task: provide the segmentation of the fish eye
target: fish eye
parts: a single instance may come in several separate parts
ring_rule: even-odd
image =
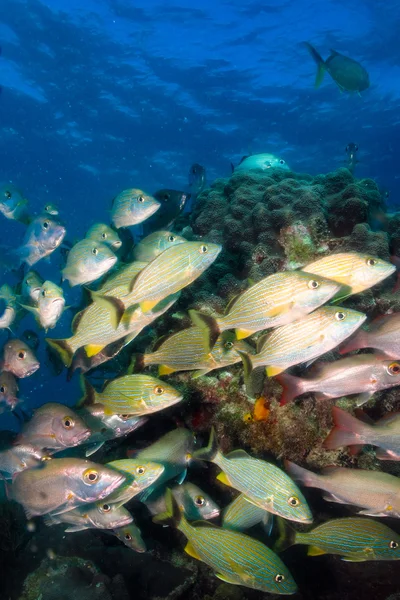
[[[335,316],[336,320],[341,321],[342,321],[346,318],[346,314],[343,312],[338,312],[334,314],[336,315]]]
[[[12,196],[11,192],[7,190],[5,193],[5,197],[8,199],[10,199]]]
[[[277,574],[275,577],[275,581],[278,583],[282,583],[285,579],[284,575],[280,574]]]
[[[1,386],[0,389],[0,393],[5,394],[6,392],[6,388],[5,386]]]
[[[164,201],[168,201],[170,199],[170,195],[168,194],[164,194],[163,199]]]
[[[137,199],[139,203],[143,203],[145,201],[144,197],[140,195]]]
[[[146,470],[144,466],[138,466],[136,469],[136,473],[140,475],[144,474]]]
[[[107,238],[107,234],[106,233],[102,233],[102,237],[101,235],[102,239],[106,239]]]
[[[98,254],[98,250],[95,246],[92,250],[92,254],[96,255]]]
[[[48,221],[44,221],[42,225],[43,229],[46,229],[44,230],[48,229],[49,225],[49,222]]]
[[[118,415],[121,420],[125,421],[129,419],[131,415],[127,414],[121,414],[123,415]]]
[[[390,540],[389,547],[391,549],[397,549],[399,545],[399,543],[393,540],[391,542]]]
[[[26,358],[26,351],[24,350],[20,350],[17,354],[18,359],[22,360]]]
[[[367,262],[366,260],[368,266],[375,266],[377,261],[375,259],[371,258],[369,258],[368,260],[367,258]]]
[[[200,250],[199,248],[200,253],[205,253],[203,254],[207,253],[208,249],[209,248],[205,245],[200,246]]]
[[[41,296],[44,297],[46,296],[46,291],[44,290],[41,291]]]
[[[63,418],[63,424],[66,429],[70,429],[74,427],[74,421],[71,417],[67,416]]]
[[[130,541],[132,540],[132,537],[130,533],[126,533],[124,536],[125,540]]]
[[[224,345],[225,348],[227,349],[231,349],[234,345],[235,344],[231,341],[227,341]]]
[[[90,469],[89,469],[84,472],[83,477],[87,484],[92,484],[97,482],[99,478],[99,474],[96,470]]]
[[[51,208],[48,204],[46,207],[45,205],[45,211],[50,211],[50,207]]]
[[[288,504],[293,507],[297,507],[300,503],[300,502],[298,498],[294,496],[291,496],[288,500]]]
[[[317,289],[319,286],[320,285],[318,281],[314,280],[310,280],[308,283],[308,287],[311,289]]]
[[[194,501],[197,507],[198,506],[203,506],[205,503],[205,498],[202,496],[200,495],[195,497]]]
[[[392,362],[388,367],[388,371],[390,375],[399,375],[400,373],[400,363],[396,362]]]
[[[154,389],[154,393],[157,395],[162,395],[164,392],[164,388],[161,386],[156,386]]]
[[[172,243],[173,242],[176,240],[176,237],[172,235],[168,237],[168,241]]]
[[[285,161],[282,159],[280,159],[279,162],[281,164],[285,164]]]
[[[111,505],[107,504],[104,504],[100,506],[100,511],[103,512],[107,513],[111,511]]]

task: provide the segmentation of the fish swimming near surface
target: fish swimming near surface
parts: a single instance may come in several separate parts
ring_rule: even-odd
[[[223,528],[237,531],[243,531],[261,523],[262,523],[267,534],[270,534],[274,523],[274,515],[271,513],[249,502],[244,494],[240,494],[223,510],[222,526]]]
[[[360,406],[366,402],[378,391],[391,388],[400,385],[400,361],[386,360],[375,354],[360,354],[331,362],[323,363],[315,367],[313,375],[301,378],[284,373],[280,374],[277,379],[283,388],[283,394],[281,400],[281,405],[291,401],[301,394],[314,392],[317,400],[336,398],[357,394],[358,396],[355,400],[355,405]]]
[[[168,490],[166,496],[167,511],[163,514],[157,515],[153,520],[157,523],[174,526],[184,534],[188,541],[184,551],[194,558],[203,562],[212,568],[218,578],[225,582],[276,594],[292,594],[296,592],[297,588],[296,584],[287,568],[276,554],[262,543],[242,533],[228,530],[206,523],[198,522],[192,526],[182,513],[170,490]]]
[[[147,219],[160,209],[161,203],[152,196],[147,194],[142,190],[134,188],[130,188],[123,191],[114,198],[111,211],[111,219],[114,226],[118,229],[122,227],[127,227],[139,224]]]
[[[39,300],[40,291],[44,281],[38,273],[34,270],[29,270],[24,277],[21,286],[21,297],[24,304],[28,302],[36,306]]]
[[[340,355],[357,350],[367,348],[373,348],[380,351],[387,357],[395,359],[400,359],[400,313],[394,313],[385,315],[378,317],[373,321],[364,329],[360,329],[339,348]]]
[[[345,411],[337,407],[333,407],[332,412],[334,426],[324,442],[324,447],[328,449],[336,449],[340,447],[349,446],[353,449],[361,448],[366,444],[379,447],[376,451],[376,457],[381,460],[389,460],[400,461],[400,412],[389,413],[374,424],[367,423],[356,418]]]
[[[102,500],[108,496],[125,482],[124,475],[111,468],[78,458],[59,458],[45,461],[38,468],[25,470],[17,474],[9,490],[9,497],[22,505],[28,519],[33,517],[47,514],[58,515],[74,509],[83,504],[88,504]]]
[[[292,366],[314,360],[337,346],[353,333],[366,319],[366,315],[357,311],[333,306],[323,306],[302,319],[276,329],[259,338],[257,345],[257,353],[251,356],[241,353],[245,369],[245,378],[248,379],[253,368],[264,366],[269,377],[275,376]]]
[[[361,508],[358,514],[376,517],[400,517],[400,478],[394,476],[384,472],[340,467],[326,467],[321,474],[316,474],[286,460],[285,466],[290,475],[306,487],[318,488],[325,492],[323,496],[326,501],[351,505]]]
[[[79,507],[73,510],[57,515],[44,515],[44,523],[49,526],[63,523],[69,525],[65,531],[66,533],[82,531],[88,529],[113,529],[126,526],[133,522],[133,517],[124,507],[102,501],[88,506]]]
[[[194,484],[190,482],[185,482],[170,487],[172,493],[181,510],[188,521],[209,520],[218,517],[220,513],[220,508],[211,497]],[[163,513],[167,510],[165,499],[165,495],[166,491],[165,487],[158,487],[147,497],[144,503],[152,515]]]
[[[287,523],[280,521],[280,536],[273,548],[277,553],[293,545],[302,544],[309,545],[307,556],[319,556],[325,554],[333,554],[341,556],[347,562],[361,562],[373,560],[400,560],[400,536],[385,525],[380,522],[369,519],[348,517],[331,520],[321,524],[308,532],[297,532]]]
[[[307,42],[302,42],[307,49],[317,65],[317,73],[314,87],[318,88],[321,84],[325,73],[327,71],[341,91],[355,92],[359,93],[369,88],[370,82],[368,73],[364,67],[358,62],[351,58],[341,54],[334,50],[331,50],[331,54],[325,62],[315,48]]]
[[[286,170],[290,170],[290,169],[285,160],[272,154],[265,153],[244,156],[236,167],[232,165],[232,169],[235,173],[239,172],[243,172],[251,170],[257,170],[266,171],[270,169],[278,168]]]
[[[188,183],[191,194],[196,196],[202,192],[206,185],[206,170],[201,164],[195,163],[190,166],[188,177]]]
[[[223,469],[217,479],[223,483],[243,493],[247,501],[263,509],[287,519],[304,523],[312,523],[312,517],[311,512],[303,495],[295,483],[287,476],[285,472],[271,463],[252,457],[242,450],[237,450],[224,456],[219,449],[214,429],[212,428],[208,447],[194,451],[194,459],[210,461]]]
[[[133,254],[134,261],[150,262],[165,250],[174,245],[185,242],[187,241],[182,237],[170,231],[156,231],[143,239],[134,247]]]
[[[16,474],[26,469],[32,469],[36,467],[39,467],[43,460],[49,458],[48,454],[44,450],[31,445],[32,444],[15,444],[6,450],[0,451],[0,473],[2,478],[12,480]]]
[[[35,264],[40,260],[48,256],[56,250],[60,245],[65,237],[66,231],[65,227],[53,217],[47,216],[45,217],[37,217],[28,225],[22,246],[12,254],[22,263],[26,263],[29,267]]]
[[[347,167],[352,174],[354,174],[355,168],[357,164],[359,161],[357,158],[357,153],[359,149],[357,144],[351,142],[346,146],[345,153],[346,151],[347,158],[345,162]]]
[[[142,538],[140,530],[134,522],[130,523],[130,524],[123,527],[117,528],[112,531],[113,535],[114,535],[129,548],[137,552],[142,553],[146,551],[146,545]]]
[[[148,218],[144,224],[144,230],[147,232],[151,232],[161,230],[171,226],[184,209],[191,196],[189,193],[182,191],[171,189],[162,189],[155,192],[152,196],[160,203],[160,207],[153,215]]]
[[[2,412],[6,412],[15,408],[19,402],[19,400],[17,396],[18,392],[18,385],[16,380],[14,376],[11,372],[5,371],[0,372],[0,415]]]
[[[111,269],[117,262],[117,258],[108,245],[86,238],[73,246],[68,255],[66,265],[62,271],[62,276],[63,280],[68,280],[71,286],[82,285],[92,282],[101,277]]]
[[[29,377],[39,369],[40,364],[31,348],[24,342],[18,339],[12,339],[5,343],[3,350],[3,356],[0,362],[0,367],[5,371],[11,372],[15,377],[20,378]]]
[[[340,289],[340,284],[320,276],[313,277],[302,271],[288,271],[273,274],[264,278],[253,285],[231,301],[227,306],[225,315],[214,318],[203,315],[195,310],[188,311],[195,324],[201,326],[208,325],[215,335],[222,331],[230,329],[235,329],[237,339],[243,339],[259,331],[288,324],[303,317],[331,299]]]
[[[90,227],[86,234],[85,238],[94,240],[95,242],[102,243],[110,247],[114,252],[118,250],[122,246],[122,242],[119,237],[117,232],[107,225],[102,223],[97,223]]]
[[[12,184],[8,183],[0,185],[0,212],[8,219],[15,220],[25,224],[29,224],[31,220],[27,209],[28,201],[24,197],[21,191]]]
[[[26,310],[32,313],[40,326],[46,331],[51,328],[54,328],[65,310],[65,300],[62,288],[50,281],[45,281],[41,287],[37,304],[38,306],[20,305]]]

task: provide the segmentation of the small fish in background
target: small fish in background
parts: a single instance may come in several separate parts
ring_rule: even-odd
[[[141,531],[133,521],[132,523],[124,527],[117,528],[108,533],[113,533],[124,545],[133,550],[140,553],[146,552],[147,549],[145,543],[142,538]]]
[[[103,243],[111,248],[114,252],[120,249],[122,245],[122,241],[121,241],[117,232],[107,225],[102,223],[97,223],[89,228],[87,232],[85,237],[88,239],[92,239],[96,242]]]
[[[147,194],[142,190],[134,188],[130,188],[123,191],[114,198],[111,211],[111,220],[114,226],[118,229],[122,227],[127,227],[139,224],[143,222],[161,208],[161,203],[152,196]]]
[[[352,142],[348,143],[345,150],[347,157],[346,162],[345,160],[346,166],[350,172],[354,175],[355,168],[357,164],[359,161],[357,158],[357,153],[359,149],[358,145]]]
[[[59,210],[57,206],[53,203],[48,203],[44,206],[43,210],[43,214],[52,216],[56,216],[59,215]]]
[[[274,520],[274,515],[271,513],[249,502],[244,494],[239,494],[223,511],[222,528],[238,531],[243,531],[261,523],[262,523],[265,531],[269,535],[273,526]]]
[[[67,524],[70,526],[64,531],[67,533],[76,532],[91,529],[113,529],[127,526],[133,521],[133,517],[124,507],[115,505],[107,502],[98,502],[92,505],[77,508],[59,515],[44,515],[44,521],[47,526],[52,526],[58,524]]]
[[[234,173],[252,170],[266,171],[270,169],[280,168],[286,170],[291,170],[284,159],[268,153],[262,153],[247,156],[243,156],[238,165],[235,166],[231,164],[232,170]]]
[[[228,530],[206,523],[191,525],[184,516],[170,490],[166,494],[166,503],[167,511],[153,518],[154,522],[175,527],[184,534],[188,541],[184,551],[194,558],[203,562],[212,568],[218,578],[225,582],[267,592],[282,594],[292,594],[296,592],[297,588],[296,584],[287,568],[276,554],[262,543],[244,534]]]
[[[4,303],[4,310],[2,314],[0,314],[0,329],[7,329],[11,331],[11,327],[15,320],[17,315],[18,310],[17,299],[16,295],[13,289],[7,284],[3,284],[0,289],[0,298]]]
[[[188,183],[191,194],[195,196],[199,195],[204,189],[206,185],[206,169],[201,164],[195,163],[190,166],[188,177]]]
[[[24,309],[33,314],[37,322],[46,332],[50,329],[54,328],[65,310],[65,300],[62,289],[54,283],[50,281],[45,281],[41,287],[37,304],[37,306],[21,305]]]
[[[358,62],[331,49],[331,54],[325,62],[315,48],[309,42],[302,42],[307,49],[317,65],[317,71],[315,85],[317,89],[321,84],[325,73],[327,71],[341,91],[355,92],[359,93],[369,88],[370,84],[368,73],[362,65]]]
[[[297,532],[286,522],[279,520],[280,536],[274,546],[274,551],[280,552],[294,545],[301,544],[309,545],[307,556],[319,556],[325,554],[333,554],[341,556],[346,562],[361,562],[373,560],[400,560],[400,536],[382,523],[369,519],[348,517],[331,520],[321,524],[308,532]]]
[[[39,300],[40,291],[44,281],[38,273],[34,270],[29,270],[25,275],[22,281],[21,288],[21,295],[23,303],[25,304],[28,302],[36,306]]]
[[[68,280],[71,287],[78,285],[82,285],[93,282],[101,277],[111,269],[116,263],[118,259],[108,246],[90,239],[84,239],[74,245],[68,254],[66,266],[61,271],[63,280]]]
[[[26,343],[33,351],[37,350],[40,344],[39,336],[33,331],[28,329],[24,331],[21,335],[20,339]]]
[[[211,497],[194,484],[190,482],[185,482],[181,484],[172,486],[170,489],[175,499],[182,511],[185,517],[188,521],[209,520],[218,517],[220,513],[220,508]],[[163,513],[167,510],[165,499],[165,487],[158,487],[148,496],[144,502],[149,511],[153,516],[158,514]]]
[[[12,373],[7,371],[2,371],[0,374],[0,414],[5,412],[12,411],[18,405],[19,401],[17,395],[19,390],[17,381]]]
[[[340,354],[345,354],[359,349],[372,348],[378,350],[387,357],[395,359],[400,359],[400,313],[393,313],[379,316],[368,325],[366,329],[361,329],[344,343],[339,349]]]
[[[55,458],[42,463],[41,467],[36,469],[28,469],[21,472],[14,478],[9,493],[9,497],[22,505],[28,519],[50,513],[58,515],[74,509],[81,505],[96,502],[104,499],[124,483],[125,477],[120,473],[103,465],[96,464],[90,461],[77,458]]]
[[[190,194],[186,192],[172,189],[162,189],[155,192],[153,196],[160,204],[160,208],[151,216],[146,221],[143,226],[145,233],[161,230],[171,226],[184,209],[187,201],[190,199]]]
[[[278,375],[277,379],[284,389],[281,400],[281,405],[291,401],[301,394],[314,392],[317,400],[323,400],[358,394],[354,401],[356,406],[361,406],[366,402],[378,391],[391,388],[400,385],[400,361],[386,360],[376,354],[360,354],[348,357],[332,362],[323,363],[315,367],[311,376],[300,378],[284,373]]]
[[[15,220],[27,225],[30,223],[31,219],[27,209],[28,201],[24,197],[21,191],[12,184],[8,183],[0,185],[0,211],[7,219]]]
[[[316,474],[289,461],[285,461],[285,468],[292,477],[306,487],[317,488],[324,491],[323,497],[325,501],[351,505],[361,508],[358,514],[377,517],[400,517],[400,478],[380,471],[339,467],[334,466],[323,469],[321,474]]]
[[[107,467],[123,474],[125,478],[125,482],[117,490],[107,497],[108,502],[122,505],[130,501],[131,499],[147,489],[158,480],[164,471],[164,466],[154,462],[147,461],[145,462],[140,459],[121,459],[107,463]]]
[[[133,248],[133,257],[135,261],[150,262],[165,250],[174,245],[188,241],[186,239],[170,231],[156,231],[143,239]]]
[[[28,225],[22,246],[12,254],[22,263],[26,263],[29,267],[35,264],[40,260],[48,256],[58,248],[65,237],[66,231],[65,227],[53,217],[45,217],[37,217]]]
[[[381,460],[387,460],[400,461],[400,412],[389,413],[375,423],[371,424],[360,420],[337,407],[333,407],[332,412],[334,426],[324,442],[324,447],[328,449],[336,449],[340,447],[349,446],[356,450],[360,449],[366,444],[379,447],[376,453],[376,457]]]
[[[18,444],[0,452],[0,473],[3,479],[12,480],[16,474],[21,472],[26,469],[31,469],[39,467],[44,459],[50,458],[44,450],[28,444]]]
[[[11,372],[16,378],[25,378],[30,376],[38,370],[40,366],[40,364],[31,348],[24,342],[18,339],[14,339],[7,341],[4,345],[2,359],[0,362],[0,367],[5,371]]]

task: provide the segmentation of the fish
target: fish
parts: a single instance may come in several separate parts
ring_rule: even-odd
[[[118,250],[122,246],[122,242],[119,237],[117,232],[107,225],[102,223],[97,223],[90,227],[86,234],[85,238],[94,240],[95,242],[102,243],[110,247],[114,252]]]
[[[306,487],[319,488],[325,492],[323,497],[326,501],[352,505],[362,509],[357,514],[378,517],[390,516],[399,518],[400,514],[400,479],[387,473],[362,469],[355,469],[335,466],[325,468],[321,474],[316,474],[288,461],[284,461],[286,469],[294,479]]]
[[[341,556],[343,560],[350,562],[362,562],[372,560],[400,560],[400,536],[385,525],[380,522],[369,519],[348,517],[334,519],[321,524],[308,532],[297,532],[286,523],[280,522],[280,536],[274,547],[275,552],[280,552],[293,545],[302,544],[309,545],[307,556],[317,556],[325,554],[332,554]]]
[[[86,355],[89,359],[96,356],[111,344],[120,340],[124,340],[123,347],[131,341],[148,325],[168,310],[179,298],[179,293],[170,296],[161,301],[152,311],[144,313],[138,305],[128,314],[128,318],[122,320],[116,330],[111,320],[108,308],[95,302],[75,316],[72,324],[73,334],[70,338],[58,339],[46,338],[46,342],[59,354],[65,366],[70,367],[75,353],[78,349],[83,347]]]
[[[43,211],[43,213],[46,215],[55,216],[59,215],[59,210],[57,206],[53,203],[48,203],[44,206]]]
[[[92,505],[79,507],[67,512],[57,515],[44,515],[44,523],[48,526],[64,523],[70,525],[64,532],[76,532],[88,529],[102,529],[111,530],[122,527],[126,527],[133,522],[133,517],[124,507],[109,503],[107,501],[97,502]]]
[[[135,261],[150,262],[165,250],[170,247],[181,243],[186,242],[185,238],[169,231],[155,231],[155,232],[142,239],[133,249],[133,257]]]
[[[206,170],[201,164],[195,163],[190,166],[188,177],[188,183],[190,191],[193,195],[197,195],[201,193],[204,189],[206,185]]]
[[[33,219],[27,228],[25,236],[21,247],[15,251],[15,256],[19,259],[20,263],[26,263],[30,268],[40,260],[48,256],[58,248],[64,239],[66,232],[65,227],[53,217],[48,216],[44,217],[39,216]]]
[[[366,329],[361,329],[354,335],[346,341],[344,345],[339,348],[339,354],[345,354],[357,350],[367,348],[373,348],[380,351],[387,357],[395,359],[400,359],[400,313],[394,313],[385,315],[378,317],[369,324]]]
[[[152,518],[157,523],[173,526],[183,533],[188,541],[184,551],[194,558],[203,562],[213,569],[217,578],[225,582],[267,592],[282,594],[292,594],[296,592],[297,586],[288,569],[277,555],[262,543],[242,533],[232,531],[201,521],[191,526],[182,513],[170,490],[168,490],[166,496],[167,512]]]
[[[186,192],[172,189],[162,189],[155,192],[152,196],[160,203],[160,207],[144,224],[144,228],[146,232],[150,232],[160,230],[171,226],[184,209],[187,203],[191,199],[191,194]]]
[[[134,522],[124,527],[116,528],[112,532],[115,536],[129,548],[137,552],[142,553],[146,551],[146,546],[142,538],[140,530]]]
[[[0,212],[8,219],[15,220],[25,224],[29,224],[30,218],[27,207],[28,203],[27,199],[23,195],[21,191],[12,184],[7,183],[0,186]]]
[[[7,449],[0,452],[0,474],[3,479],[12,480],[16,474],[26,469],[32,469],[40,466],[41,462],[49,458],[48,454],[44,450],[31,445],[32,444],[15,444]]]
[[[271,532],[274,521],[274,515],[270,512],[263,509],[249,502],[244,494],[240,494],[223,510],[222,521],[222,528],[229,529],[235,531],[243,531],[261,523],[268,534]]]
[[[122,505],[128,502],[133,498],[148,488],[158,480],[164,471],[164,466],[155,462],[149,461],[143,461],[140,459],[128,459],[117,460],[107,463],[107,467],[123,474],[125,478],[124,484],[118,489],[107,497],[107,502]]]
[[[105,413],[104,405],[99,404],[91,404],[93,405],[83,406],[77,409],[77,413],[83,420],[90,431],[90,436],[85,443],[90,445],[86,452],[87,457],[91,455],[102,447],[106,441],[124,437],[136,430],[147,422],[147,417],[138,417],[127,415],[109,415]]]
[[[99,352],[89,358],[83,348],[79,348],[75,354],[68,369],[67,380],[70,381],[75,371],[79,369],[81,374],[86,373],[91,370],[97,368],[102,364],[116,357],[126,345],[127,343],[124,338],[122,338],[106,346]],[[57,355],[61,361],[60,355],[57,354]]]
[[[139,304],[143,312],[147,312],[153,309],[164,298],[181,290],[199,277],[216,259],[222,248],[218,244],[199,242],[184,242],[167,249],[146,266],[136,277],[132,282],[130,290],[126,295],[119,297],[112,296],[109,291],[107,295],[91,294],[95,303],[101,303],[107,306],[110,312],[112,321],[117,327],[127,309],[135,304]]]
[[[324,442],[324,447],[328,449],[335,449],[344,446],[350,446],[359,448],[366,444],[377,446],[376,456],[381,460],[392,460],[396,461],[400,460],[400,412],[389,413],[374,424],[364,422],[356,418],[338,407],[333,407],[332,412],[334,426]]]
[[[392,360],[385,360],[374,354],[360,354],[327,363],[323,363],[314,370],[314,374],[310,377],[299,378],[285,373],[280,374],[277,379],[284,389],[281,400],[281,405],[288,403],[303,393],[316,392],[316,400],[321,400],[359,394],[356,403],[358,407],[370,399],[378,391],[400,385],[400,363]]]
[[[287,271],[273,274],[264,278],[247,289],[228,304],[225,315],[214,319],[192,310],[188,312],[196,325],[202,326],[202,320],[214,332],[218,333],[230,329],[235,329],[237,339],[243,339],[259,331],[284,325],[302,318],[331,299],[340,289],[340,283],[328,280],[321,276],[313,277],[302,271]]]
[[[149,375],[136,374],[134,375],[126,375],[112,380],[106,383],[101,393],[97,392],[90,384],[87,380],[83,378],[85,393],[84,399],[81,403],[93,404],[97,403],[104,404],[105,414],[123,414],[139,416],[151,414],[169,407],[181,401],[183,397],[177,390],[167,383]]]
[[[55,458],[43,462],[39,468],[24,470],[15,476],[9,493],[9,497],[22,505],[28,519],[50,513],[58,515],[74,509],[83,504],[88,504],[102,500],[108,496],[126,481],[123,474],[107,467],[87,460],[76,458]]]
[[[16,318],[18,309],[16,296],[12,288],[7,284],[3,284],[0,288],[0,300],[3,301],[5,305],[3,313],[0,316],[0,329],[10,329]]]
[[[198,460],[210,461],[219,466],[222,471],[217,478],[221,482],[243,493],[247,501],[267,511],[290,520],[306,523],[312,523],[312,514],[304,497],[298,487],[284,471],[273,464],[250,456],[243,450],[236,450],[224,456],[219,449],[214,429],[212,428],[208,447],[195,451],[193,457]]]
[[[220,512],[220,508],[209,495],[204,492],[197,486],[189,481],[184,483],[172,486],[170,489],[174,497],[185,517],[188,521],[207,520],[213,519],[219,516]],[[165,499],[165,487],[158,487],[147,497],[144,503],[152,515],[163,513],[167,510]]]
[[[65,310],[65,300],[62,288],[50,281],[45,281],[40,290],[37,306],[20,305],[26,310],[34,315],[37,322],[46,332],[50,329],[54,328]]]
[[[275,329],[271,332],[259,338],[257,345],[257,353],[251,356],[240,352],[245,368],[245,379],[248,379],[253,368],[265,366],[268,377],[276,376],[291,366],[311,361],[328,352],[337,346],[353,333],[367,319],[365,314],[350,309],[333,306],[323,306],[302,319]]]
[[[122,227],[129,227],[143,222],[160,209],[161,203],[152,196],[147,194],[142,190],[134,188],[130,188],[123,191],[114,198],[111,211],[111,220],[114,226],[118,229]]]
[[[74,447],[84,443],[89,439],[91,432],[84,421],[74,410],[61,404],[53,403],[47,403],[36,409],[31,419],[22,428],[16,439],[16,444],[30,444],[41,449],[45,449],[50,453],[54,453],[64,449]]]
[[[347,156],[346,163],[346,165],[351,174],[354,174],[355,168],[357,164],[359,161],[357,158],[357,153],[359,149],[358,145],[352,142],[350,142],[346,147],[345,151]]]
[[[116,263],[118,259],[109,247],[105,244],[97,242],[91,239],[84,239],[73,246],[68,255],[66,265],[61,271],[63,281],[68,280],[71,287],[86,284],[94,281],[101,277],[111,269]]]
[[[26,274],[23,279],[21,288],[22,298],[25,304],[29,302],[34,305],[37,305],[42,285],[43,285],[44,281],[38,273],[34,270],[29,270]]]
[[[31,348],[25,343],[18,339],[11,339],[4,344],[3,351],[3,359],[0,364],[2,369],[11,373],[18,378],[22,378],[29,377],[39,369],[40,364]]]
[[[215,369],[222,368],[240,362],[240,356],[236,350],[252,354],[253,350],[251,346],[245,342],[236,340],[235,335],[231,332],[223,332],[214,343],[210,330],[198,327],[192,327],[160,339],[151,353],[147,353],[137,358],[136,363],[143,366],[159,365],[159,376],[165,375],[178,371],[196,370],[193,377],[197,378]]]
[[[0,372],[0,414],[9,410],[13,410],[19,402],[17,395],[18,391],[18,385],[16,379],[12,373],[7,371]]]
[[[381,259],[367,255],[352,252],[344,253],[331,254],[303,267],[303,271],[316,275],[320,275],[327,278],[339,282],[346,288],[341,290],[335,299],[339,300],[353,294],[357,294],[370,288],[391,275],[396,270],[395,266]]]
[[[40,344],[39,338],[35,331],[30,330],[26,330],[22,333],[21,338],[21,340],[25,342],[33,351],[36,351]]]
[[[117,297],[125,295],[129,290],[132,280],[147,266],[148,262],[134,260],[132,263],[120,265],[117,269],[113,271],[106,276],[99,289],[99,293],[103,294],[112,293]]]
[[[270,169],[280,168],[289,171],[290,169],[285,160],[272,154],[266,153],[261,153],[248,156],[243,156],[238,165],[236,165],[233,169],[235,173],[239,172],[243,172],[251,170],[257,170],[266,171]]]
[[[355,92],[359,93],[369,88],[370,84],[368,72],[358,61],[332,50],[330,55],[325,62],[315,48],[309,42],[302,42],[307,49],[317,65],[317,71],[315,83],[315,89],[321,85],[325,73],[327,71],[341,91]]]

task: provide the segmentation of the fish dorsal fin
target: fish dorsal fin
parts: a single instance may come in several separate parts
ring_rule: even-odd
[[[241,449],[237,449],[237,450],[232,451],[226,455],[226,458],[231,459],[236,459],[240,458],[242,459],[246,458],[247,459],[251,458],[247,452]]]
[[[158,338],[155,343],[152,350],[153,353],[157,351],[164,342],[171,337],[171,334],[167,334]]]
[[[326,551],[322,550],[322,549],[315,546],[309,546],[307,554],[309,556],[318,556],[326,554]]]
[[[187,554],[192,557],[198,560],[202,560],[201,559],[197,552],[192,545],[191,542],[188,542],[184,549]]]
[[[256,352],[259,353],[260,353],[266,342],[270,334],[271,333],[267,333],[262,335],[257,339],[256,346]]]
[[[229,300],[228,304],[226,305],[224,313],[226,316],[232,309],[232,308],[236,303],[241,296],[243,294],[237,294]]]
[[[339,56],[340,54],[340,53],[333,49],[330,49],[331,56]]]

